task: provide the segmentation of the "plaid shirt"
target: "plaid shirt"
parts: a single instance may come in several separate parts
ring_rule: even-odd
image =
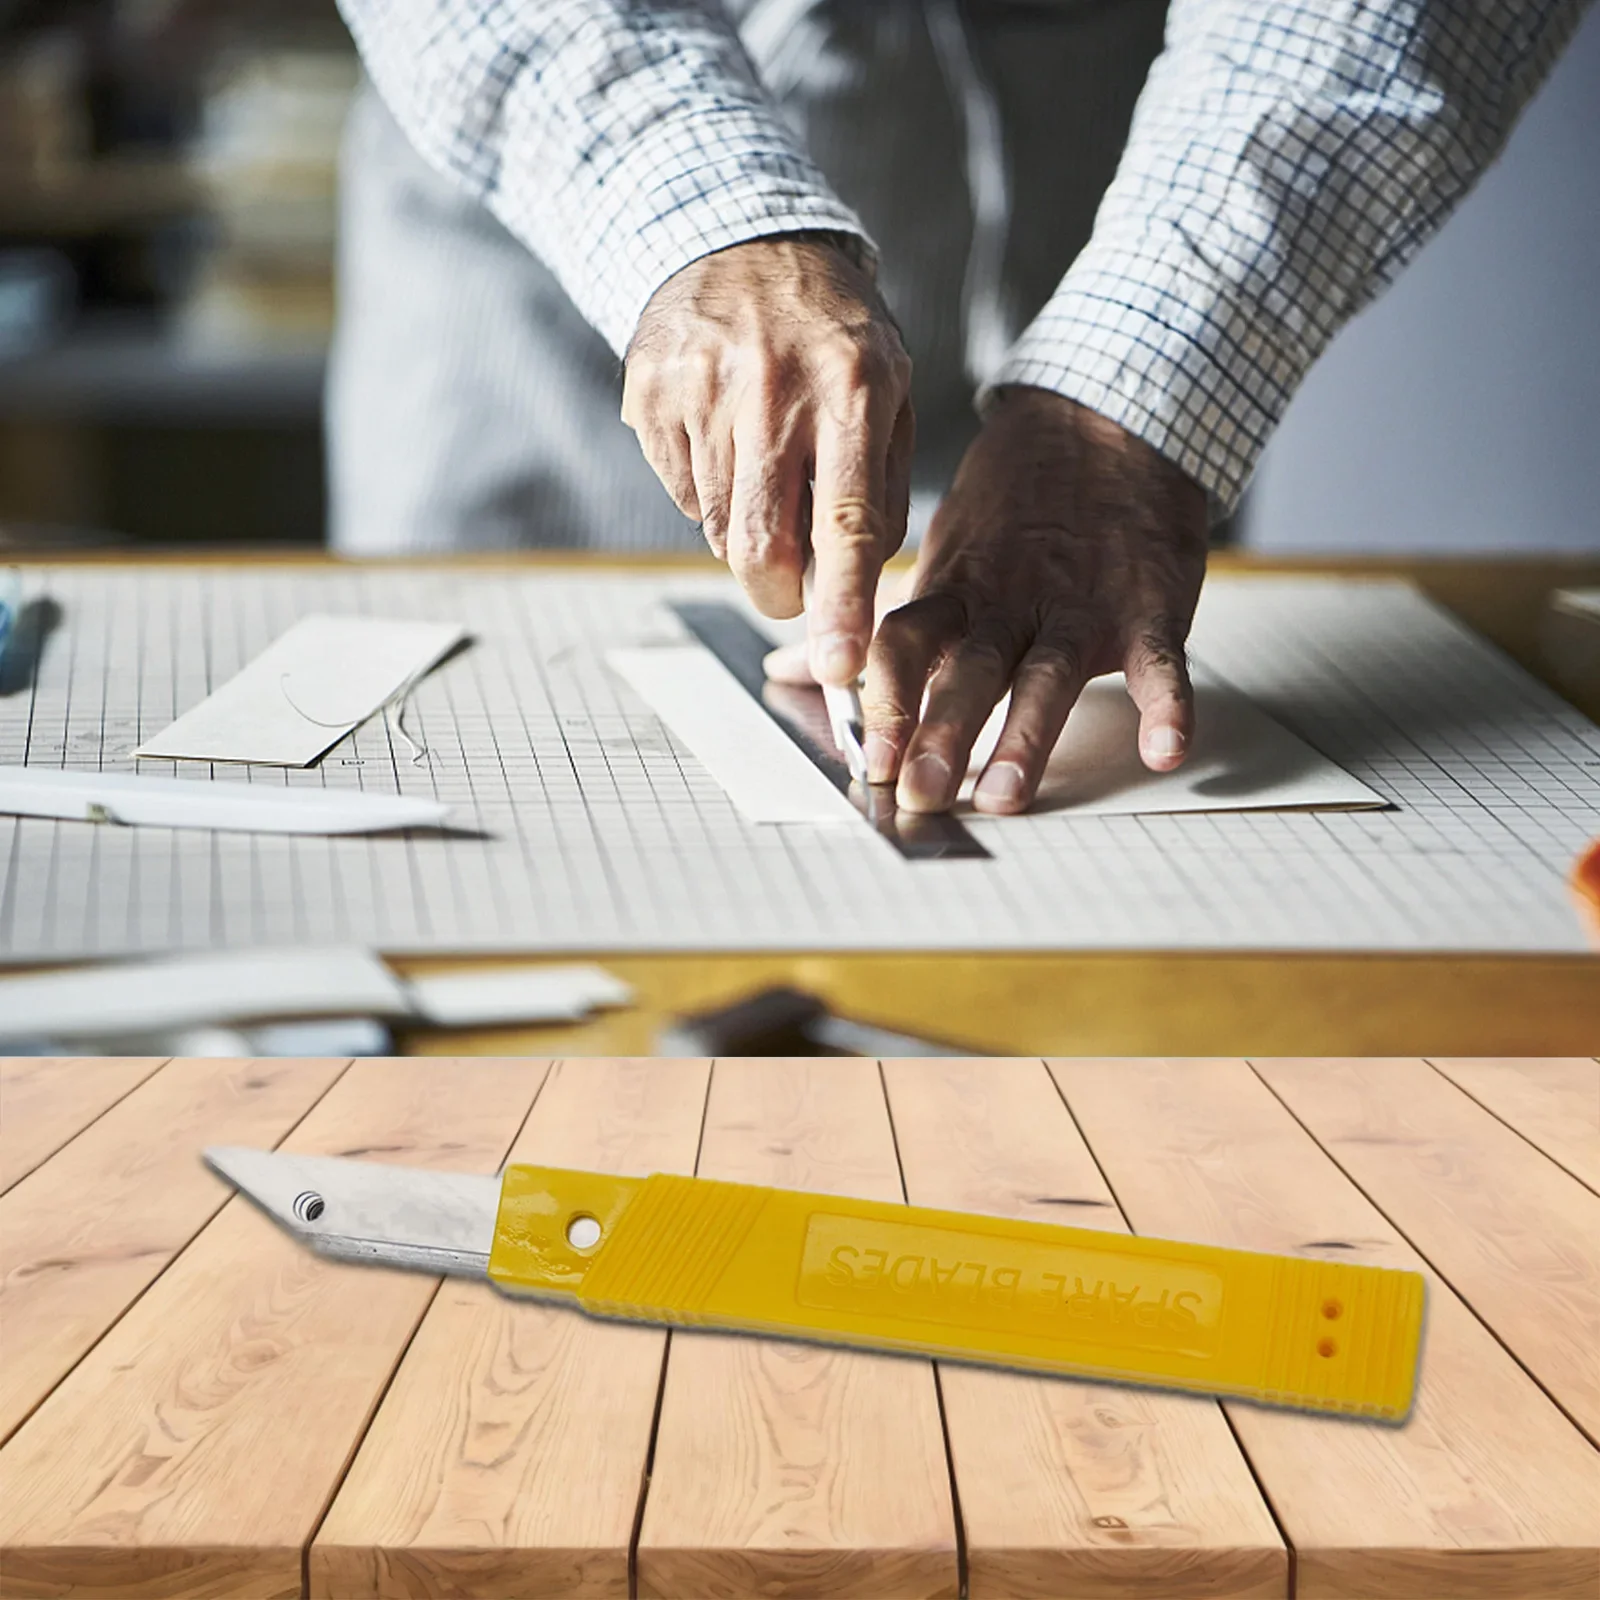
[[[1093,408],[1147,441],[1204,485],[1219,515],[1232,510],[1292,392],[1339,326],[1397,274],[1493,158],[1585,11],[1588,0],[1172,0],[1165,46],[1142,93],[1121,165],[1100,209],[1092,239],[995,373],[993,383],[1045,386]],[[706,253],[763,235],[820,228],[871,241],[766,95],[721,0],[339,0],[376,85],[423,156],[463,180],[552,270],[582,312],[621,354],[649,297],[673,273]]]

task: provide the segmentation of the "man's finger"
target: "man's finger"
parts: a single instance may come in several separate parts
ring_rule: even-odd
[[[1005,690],[1015,659],[1014,651],[1000,641],[970,637],[959,644],[936,669],[929,684],[926,707],[906,750],[897,785],[897,803],[901,808],[919,812],[941,812],[954,803],[968,767],[973,744]]]
[[[871,784],[893,781],[901,769],[902,756],[918,722],[930,670],[960,634],[963,622],[960,606],[948,596],[930,596],[915,600],[885,616],[870,647],[862,695],[864,722],[864,747]]]
[[[805,563],[804,532],[799,520],[806,479],[804,454],[794,439],[775,434],[763,419],[750,429],[737,435],[728,531],[728,558],[730,566],[757,607],[766,616],[780,618],[798,615],[803,605],[801,586]]]
[[[1081,693],[1086,679],[1083,648],[1068,635],[1051,640],[1040,640],[1027,652],[1012,678],[1011,697],[1003,728],[975,789],[972,801],[977,810],[1002,814],[1018,813],[1032,802],[1070,710]]]
[[[808,642],[802,641],[776,647],[762,660],[766,680],[775,683],[802,686],[815,686],[816,680],[810,666]],[[910,573],[886,571],[880,581],[875,599],[875,615],[880,620],[898,605],[900,595],[909,585]],[[808,514],[807,504],[802,502],[801,513],[803,526]],[[871,657],[869,652],[869,673]]]
[[[692,433],[688,436],[693,481],[703,534],[714,553],[721,559],[731,559],[728,544],[734,464],[731,439],[719,434]]]
[[[636,435],[643,454],[679,510],[694,522],[702,521],[694,477],[688,433],[681,418],[681,407],[669,401],[658,371],[647,361],[629,361],[625,371],[621,419]]]
[[[641,452],[680,512],[696,523],[702,520],[694,477],[688,436],[681,424],[669,426],[650,427],[638,433]]]
[[[885,503],[886,521],[883,555],[885,561],[902,547],[908,528],[911,494],[911,479],[915,445],[915,416],[909,396],[897,416],[888,444],[886,459]]]
[[[1174,770],[1185,758],[1193,733],[1193,691],[1188,672],[1182,631],[1173,619],[1152,618],[1131,629],[1125,646],[1124,669],[1128,693],[1140,710],[1139,749],[1144,764],[1155,772]]]
[[[804,642],[778,646],[763,658],[764,676],[768,682],[793,686],[815,686],[815,680],[810,669],[807,646]]]
[[[872,635],[876,586],[886,555],[886,499],[888,431],[864,420],[860,429],[825,420],[821,423],[816,448],[810,545],[815,567],[808,619],[811,666],[820,683],[844,683],[854,680],[863,669]]]

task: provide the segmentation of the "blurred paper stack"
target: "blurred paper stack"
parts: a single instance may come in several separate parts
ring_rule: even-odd
[[[357,82],[356,59],[350,51],[301,48],[240,53],[223,61],[207,94],[190,160],[214,223],[214,242],[178,310],[178,328],[183,337],[207,343],[325,342],[332,325],[337,158],[343,122]]]

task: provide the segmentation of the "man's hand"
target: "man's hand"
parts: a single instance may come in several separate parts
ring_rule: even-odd
[[[863,668],[873,627],[873,599],[881,566],[905,538],[913,439],[909,359],[870,278],[837,245],[804,237],[762,239],[709,255],[681,270],[655,293],[642,316],[628,353],[622,414],[680,511],[700,522],[712,550],[729,564],[759,609],[770,617],[793,617],[802,610],[802,580],[809,556],[816,558],[809,622],[811,668],[821,682],[851,682]]]
[[[922,546],[910,602],[885,617],[871,649],[863,700],[871,781],[898,779],[897,803],[910,811],[943,811],[955,800],[976,736],[1009,685],[1012,696],[1003,731],[974,792],[978,809],[1009,814],[1030,804],[1068,713],[1090,677],[1121,669],[1140,712],[1139,750],[1147,767],[1162,772],[1181,764],[1192,730],[1192,692],[1186,669],[1185,643],[1202,582],[1207,552],[1207,508],[1202,488],[1144,443],[1092,411],[1049,391],[1017,387],[1002,394],[964,460]]]

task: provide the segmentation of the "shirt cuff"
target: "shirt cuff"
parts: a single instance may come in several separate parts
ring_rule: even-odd
[[[631,151],[626,162],[617,161],[593,188],[585,206],[557,206],[567,216],[588,212],[577,238],[551,239],[545,207],[523,209],[512,197],[538,194],[538,185],[503,179],[493,208],[512,231],[535,242],[580,309],[620,357],[624,355],[646,305],[663,284],[694,261],[735,245],[784,234],[812,232],[835,234],[868,273],[877,273],[877,249],[856,214],[837,197],[808,158],[775,142],[763,118],[740,113],[715,130],[686,128],[652,141],[653,149]],[[724,152],[707,158],[703,150],[711,143]]]
[[[1056,391],[1119,424],[1172,462],[1207,490],[1214,522],[1231,515],[1306,364],[1277,320],[1241,298],[1237,287],[1208,275],[1190,253],[1181,260],[1136,248],[1091,245],[1069,270],[1057,292],[1016,343],[979,397],[980,410],[1005,385],[1026,385]]]

